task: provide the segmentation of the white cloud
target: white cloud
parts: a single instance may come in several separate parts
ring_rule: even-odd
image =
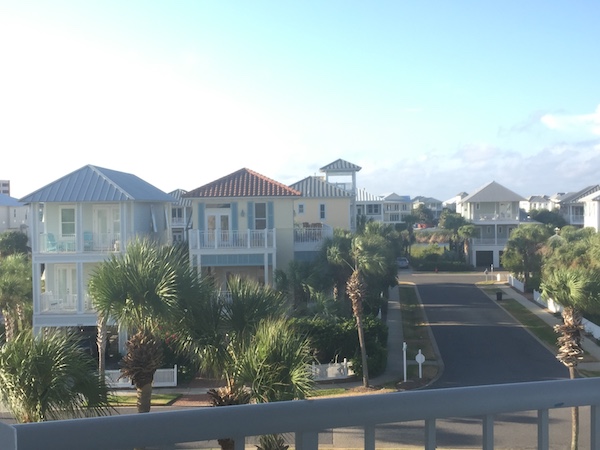
[[[556,114],[549,114],[543,115],[540,119],[541,123],[547,127],[554,130],[568,132],[584,132],[596,135],[600,135],[600,104],[593,113],[576,115]]]

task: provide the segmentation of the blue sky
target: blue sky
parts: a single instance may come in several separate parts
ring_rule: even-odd
[[[135,174],[163,190],[193,189],[245,166],[287,185],[319,172],[319,168],[341,157],[363,168],[357,175],[358,186],[374,194],[426,195],[445,200],[462,191],[472,192],[493,179],[523,196],[578,190],[600,182],[600,59],[598,55],[600,3],[536,1],[323,1],[104,1],[100,2],[7,0],[0,7],[0,179],[11,179],[12,196],[21,197],[88,163]]]

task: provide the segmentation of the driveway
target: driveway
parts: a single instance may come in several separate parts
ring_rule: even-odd
[[[443,274],[406,274],[402,278],[416,283],[424,309],[444,365],[443,373],[437,381],[429,387],[433,389],[440,388],[562,379],[569,377],[567,368],[560,363],[552,352],[542,344],[517,322],[492,299],[473,284],[481,279],[481,275],[459,275]]]

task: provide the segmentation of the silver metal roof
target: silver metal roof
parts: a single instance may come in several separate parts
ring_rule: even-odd
[[[352,193],[335,185],[335,184],[325,181],[322,177],[314,176],[310,176],[289,186],[290,187],[302,193],[302,197],[319,198],[344,198],[351,197]]]
[[[337,160],[327,165],[320,168],[320,172],[340,172],[344,173],[353,172],[357,172],[362,169],[360,166],[356,165],[342,159],[337,159]]]
[[[192,203],[191,198],[183,197],[183,195],[187,194],[187,191],[182,189],[178,189],[168,193],[176,200],[176,202],[177,206],[190,207],[192,206]]]
[[[11,197],[8,195],[0,193],[0,206],[17,207],[25,206],[24,204],[20,202],[15,198]]]
[[[46,202],[118,202],[127,201],[150,202],[176,202],[173,197],[134,175],[91,165],[87,165],[47,185],[20,199],[23,203]]]
[[[522,201],[526,199],[496,182],[492,181],[486,185],[461,200],[460,203],[487,202],[503,202]]]
[[[359,202],[369,202],[380,203],[384,201],[383,197],[372,194],[368,192],[363,188],[357,190],[356,197],[356,201]]]

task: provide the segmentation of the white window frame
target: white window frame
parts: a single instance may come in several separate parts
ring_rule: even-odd
[[[61,238],[66,238],[64,237],[70,238],[75,236],[76,232],[76,208],[73,206],[59,206],[59,216],[60,234]],[[73,222],[65,222],[63,219],[63,212],[69,210],[73,210]],[[72,233],[65,233],[64,231],[65,225],[71,225],[72,223],[73,231]]]

